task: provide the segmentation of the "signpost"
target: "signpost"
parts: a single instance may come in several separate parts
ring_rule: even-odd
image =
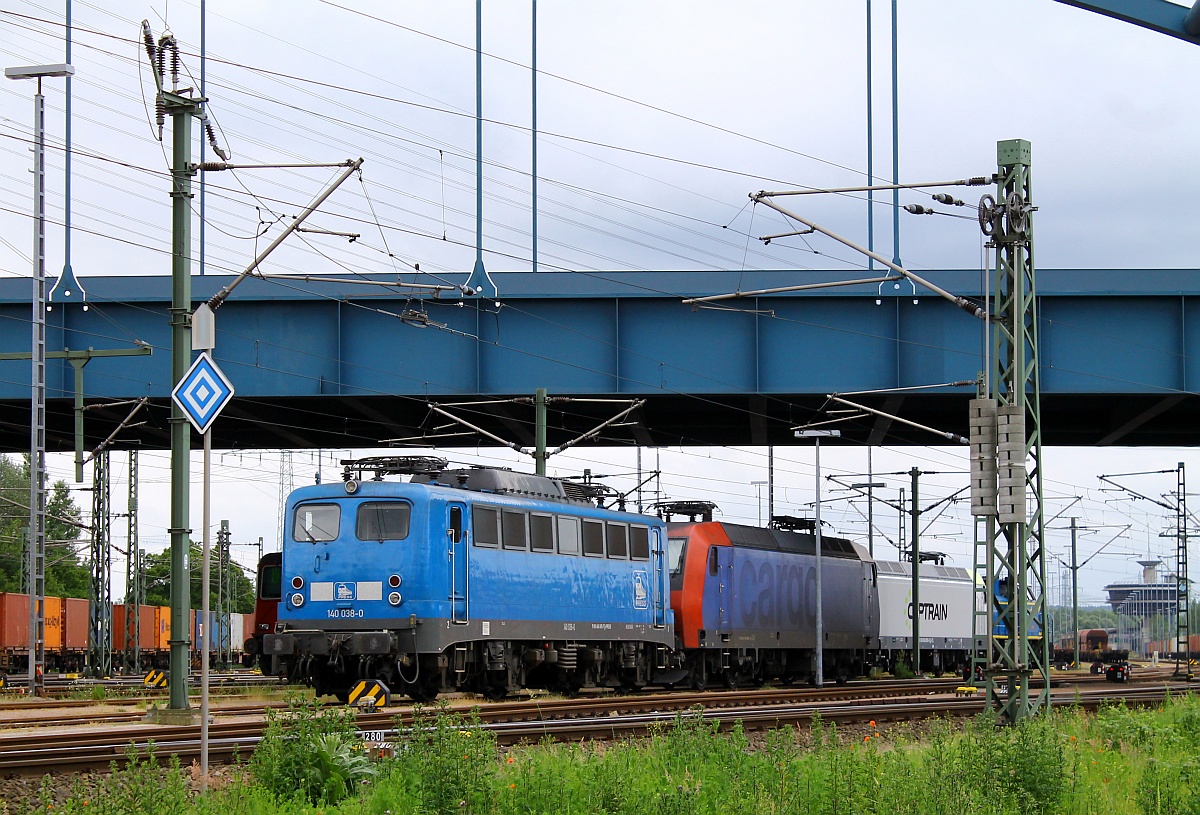
[[[213,344],[211,331],[201,331],[193,333],[193,346],[206,345],[173,390],[172,399],[203,438],[202,581],[202,602],[200,632],[203,641],[201,655],[201,777],[207,780],[209,748],[209,669],[211,645],[210,617],[210,481],[211,437],[209,431],[212,424],[234,395],[234,388],[213,360],[209,352]]]

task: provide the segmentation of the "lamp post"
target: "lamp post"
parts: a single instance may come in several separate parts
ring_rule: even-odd
[[[821,505],[820,462],[820,438],[840,437],[840,430],[800,430],[795,432],[796,438],[813,438],[815,446],[815,506],[816,602],[816,656],[815,687],[823,687],[823,641],[824,637],[822,581],[822,535],[820,509]]]
[[[44,99],[40,81],[45,77],[68,77],[74,74],[73,66],[63,63],[6,68],[5,77],[11,79],[37,79],[37,89],[34,99],[34,236],[32,314],[32,397],[30,463],[30,529],[27,565],[29,576],[29,652],[28,683],[30,695],[42,695],[42,670],[44,663],[44,589],[45,519],[45,334],[46,301],[45,282],[45,184],[44,161]]]

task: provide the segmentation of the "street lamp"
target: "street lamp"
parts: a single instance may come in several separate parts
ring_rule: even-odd
[[[30,529],[27,565],[29,576],[29,651],[28,682],[30,695],[41,695],[44,658],[44,589],[45,511],[45,326],[46,309],[45,288],[45,189],[44,166],[44,100],[40,81],[45,77],[67,77],[73,75],[75,69],[69,63],[5,68],[5,76],[10,79],[37,79],[37,89],[34,99],[34,229],[32,323],[32,390],[30,464]]]
[[[794,435],[798,438],[813,438],[815,446],[815,508],[816,594],[816,670],[815,687],[823,687],[823,640],[824,636],[822,582],[822,535],[820,509],[821,505],[820,472],[820,438],[840,437],[840,430],[797,430]]]

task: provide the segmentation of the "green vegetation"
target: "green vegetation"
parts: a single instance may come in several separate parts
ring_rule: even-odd
[[[170,605],[171,588],[170,573],[171,554],[169,548],[162,552],[146,555],[144,562],[145,575],[144,579],[145,605]],[[232,612],[237,613],[254,613],[256,591],[252,580],[235,562],[232,574]],[[188,562],[191,570],[190,581],[191,588],[189,601],[193,609],[202,608],[202,544],[192,541],[189,548]],[[210,598],[210,607],[215,609],[218,605],[218,584],[216,575],[228,568],[228,560],[222,565],[218,563],[219,552],[215,544],[211,551],[210,569],[211,573]]]
[[[89,595],[90,566],[79,558],[78,546],[82,528],[80,511],[70,496],[66,482],[60,480],[46,487],[46,574],[45,593],[50,596],[85,598]],[[26,557],[22,533],[29,525],[29,488],[30,480],[28,454],[19,461],[0,454],[0,592],[23,592],[22,575]]]
[[[187,776],[177,764],[155,768],[153,759],[133,760],[92,787],[52,801],[49,792],[11,812],[62,815],[146,813],[153,815],[351,815],[445,815],[455,813],[584,815],[812,813],[816,815],[963,815],[1197,815],[1200,806],[1200,700],[1188,694],[1150,712],[1114,706],[1094,715],[1075,710],[1053,713],[1004,729],[985,717],[969,722],[936,721],[916,731],[857,727],[852,735],[814,718],[810,726],[749,735],[738,726],[722,728],[692,711],[645,737],[611,744],[548,744],[501,750],[490,733],[475,728],[478,722],[441,707],[422,709],[389,756],[369,760],[345,709],[327,708],[295,696],[288,711],[273,716],[261,746],[245,769],[204,795],[188,791]]]
[[[317,703],[296,694],[288,698],[288,708],[282,711],[268,709],[264,735],[249,764],[250,775],[265,791],[279,798],[292,798],[313,803],[336,803],[355,792],[359,784],[375,776],[376,769],[364,752],[364,744],[356,737],[354,713],[349,707],[322,707]]]

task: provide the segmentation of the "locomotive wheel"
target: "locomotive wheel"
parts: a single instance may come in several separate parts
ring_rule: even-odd
[[[732,670],[728,669],[721,672],[721,681],[725,688],[730,689],[735,689],[738,683],[736,675]]]
[[[489,684],[485,689],[482,695],[487,699],[491,701],[500,701],[507,697],[508,693],[507,686],[500,684]]]
[[[439,693],[436,684],[428,681],[424,683],[407,684],[405,687],[405,693],[414,701],[420,703],[426,703],[433,702]]]
[[[789,687],[795,682],[795,677],[793,674],[785,672],[779,676],[778,681],[779,684],[784,687]]]
[[[434,701],[439,693],[435,690],[431,690],[415,687],[409,687],[406,691],[407,695],[415,702],[422,703],[429,703]]]
[[[690,684],[693,690],[705,690],[708,684],[706,675],[702,667],[692,673]]]

